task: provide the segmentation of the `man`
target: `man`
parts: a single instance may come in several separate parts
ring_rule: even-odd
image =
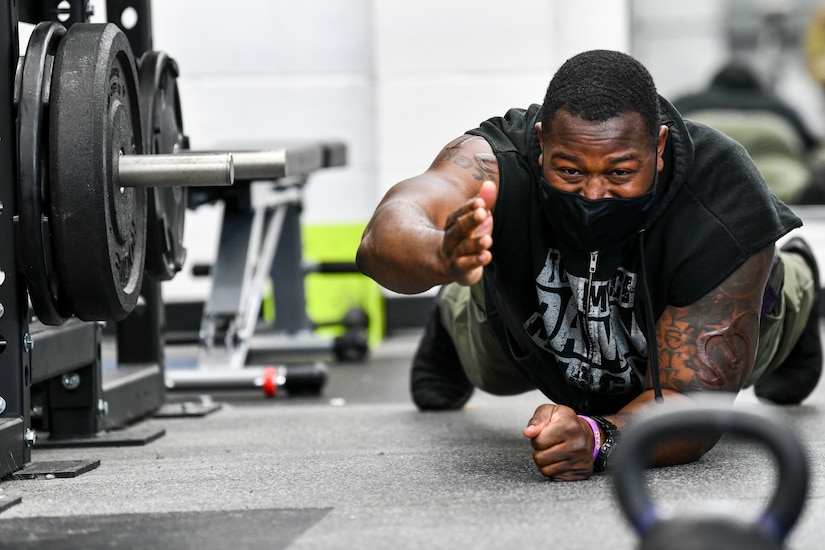
[[[630,55],[601,50],[582,53],[565,62],[550,82],[543,105],[511,110],[503,117],[492,118],[448,144],[425,173],[396,184],[381,201],[367,227],[356,257],[360,269],[385,287],[403,293],[418,293],[443,284],[411,369],[412,398],[422,411],[462,408],[475,387],[494,394],[513,394],[539,388],[553,403],[538,406],[523,434],[531,440],[534,460],[543,474],[556,480],[584,480],[606,466],[624,427],[642,407],[703,390],[734,393],[756,382],[756,394],[775,402],[798,403],[811,392],[819,377],[822,361],[818,327],[818,272],[812,253],[800,239],[791,240],[782,252],[775,251],[775,241],[802,223],[770,191],[742,147],[708,127],[684,121],[668,102],[659,97],[648,71]],[[716,443],[712,440],[685,442],[657,450],[655,464],[678,464],[698,459]]]

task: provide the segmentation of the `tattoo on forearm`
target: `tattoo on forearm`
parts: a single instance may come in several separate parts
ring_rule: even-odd
[[[657,324],[660,379],[663,386],[682,392],[709,390],[737,391],[744,384],[754,363],[759,331],[759,311],[772,250],[761,253],[708,295],[691,305],[683,308],[667,307]]]
[[[446,146],[436,158],[436,162],[450,162],[462,168],[473,171],[472,177],[478,181],[492,180],[497,182],[498,172],[497,160],[494,155],[490,153],[477,153],[471,156],[461,148],[468,142],[475,139],[484,139],[478,136],[465,136],[454,141]]]

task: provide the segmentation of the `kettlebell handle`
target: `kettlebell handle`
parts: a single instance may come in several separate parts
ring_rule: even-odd
[[[662,520],[645,486],[644,472],[657,445],[677,438],[707,435],[709,431],[724,432],[746,437],[761,443],[771,451],[777,459],[779,474],[775,491],[766,508],[756,520],[756,528],[779,542],[784,540],[799,517],[804,506],[809,480],[808,464],[803,448],[791,429],[774,416],[758,410],[733,409],[730,398],[721,400],[717,397],[704,396],[686,403],[656,406],[662,408],[628,429],[623,435],[622,444],[616,451],[611,466],[615,488],[624,514],[640,535],[644,536],[651,528]]]

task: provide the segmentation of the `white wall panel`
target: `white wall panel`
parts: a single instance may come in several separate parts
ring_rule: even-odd
[[[377,121],[378,151],[382,169],[383,193],[391,184],[424,171],[444,145],[467,130],[477,127],[485,118],[504,114],[510,107],[524,107],[542,100],[547,83],[547,71],[533,71],[524,73],[465,75],[461,78],[431,78],[424,80],[413,77],[389,79],[379,86],[376,102],[377,110],[381,115]],[[406,109],[399,109],[398,105],[405,105]]]
[[[550,64],[554,61],[553,44],[553,29],[550,25],[554,2],[543,0],[511,0],[507,2],[470,0],[422,0],[413,2],[401,0],[376,0],[373,5],[376,74],[381,79],[401,74],[457,74],[481,72],[516,72]]]
[[[504,114],[509,107],[524,107],[542,101],[547,84],[558,66],[573,53],[592,48],[611,48],[627,51],[629,47],[629,16],[625,0],[544,1],[540,0],[516,0],[509,2],[482,2],[470,0],[406,2],[399,0],[374,2],[376,107],[376,137],[378,156],[378,178],[375,202],[392,184],[423,171],[445,143],[488,118]]]
[[[552,29],[559,58],[563,61],[578,53],[593,49],[610,49],[629,52],[630,42],[630,17],[627,0],[579,0],[575,1],[549,2],[555,9],[554,20],[559,23]]]
[[[153,3],[154,46],[169,52],[181,67],[180,83],[185,126],[195,148],[219,148],[242,144],[256,148],[287,142],[326,139],[344,140],[348,147],[348,166],[314,176],[306,194],[305,223],[334,223],[364,220],[371,214],[371,205],[362,198],[371,195],[374,168],[371,29],[369,0],[320,0],[308,3],[291,0],[243,0],[230,3],[214,0],[199,1],[168,0]],[[324,182],[324,190],[316,189],[315,181]]]
[[[370,72],[371,56],[370,51],[369,0],[315,0],[308,2],[293,0],[238,0],[230,2],[223,0],[163,0],[153,2],[153,20],[155,47],[169,51],[185,66],[188,75],[234,75],[240,73],[282,75],[353,72],[364,73]]]

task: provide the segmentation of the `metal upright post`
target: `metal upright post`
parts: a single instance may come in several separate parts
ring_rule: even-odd
[[[136,59],[148,51],[153,50],[152,31],[151,0],[107,0],[107,19],[116,24],[122,29],[128,38]],[[126,21],[127,17],[135,17],[134,21]]]
[[[312,326],[306,311],[306,299],[304,278],[302,230],[300,216],[303,205],[299,203],[286,205],[286,216],[273,263],[270,267],[270,274],[273,281],[273,288],[277,314],[275,319],[273,330],[291,334],[311,330]]]
[[[32,339],[29,333],[27,297],[22,267],[17,261],[14,219],[17,215],[17,145],[15,108],[13,104],[15,71],[19,55],[18,16],[17,0],[3,2],[0,12],[0,120],[4,121],[0,126],[0,477],[18,470],[31,460],[30,415],[31,353]]]

